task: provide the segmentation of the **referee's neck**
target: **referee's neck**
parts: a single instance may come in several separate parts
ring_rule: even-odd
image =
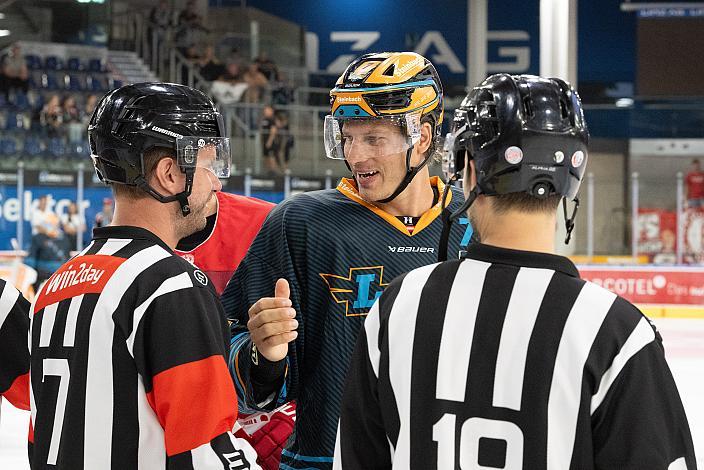
[[[514,211],[499,215],[495,213],[487,214],[483,221],[479,223],[478,228],[482,244],[517,250],[547,253],[555,254],[555,237],[556,217],[552,214],[532,214]]]

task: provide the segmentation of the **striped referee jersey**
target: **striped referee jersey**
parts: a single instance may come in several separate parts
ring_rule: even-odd
[[[157,469],[241,469],[260,468],[254,463],[253,451],[230,433],[237,417],[235,389],[224,359],[229,337],[223,313],[212,285],[204,274],[172,252],[167,245],[147,230],[134,227],[105,227],[94,230],[94,241],[81,254],[65,263],[43,286],[31,309],[30,344],[31,348],[30,392],[31,400],[30,459],[32,469],[100,470]]]
[[[692,440],[682,403],[665,359],[661,339],[654,326],[633,305],[612,293],[580,279],[576,268],[568,259],[554,255],[504,249],[478,244],[470,245],[465,259],[419,268],[392,282],[373,308],[358,339],[343,398],[335,461],[335,469],[476,469],[585,470],[596,469],[631,470],[696,470]]]
[[[15,287],[0,278],[0,398],[5,397],[15,406],[21,409],[29,410],[29,351],[27,343],[27,334],[29,327],[29,312],[30,304]]]

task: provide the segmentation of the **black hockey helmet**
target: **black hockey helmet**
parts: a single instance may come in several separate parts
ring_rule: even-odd
[[[443,167],[450,180],[459,179],[465,163],[465,153],[474,161],[477,184],[460,209],[447,218],[448,225],[467,210],[478,195],[498,195],[516,193],[526,193],[539,199],[555,195],[564,196],[563,205],[567,227],[566,244],[569,241],[578,205],[577,193],[585,172],[587,160],[587,147],[589,136],[580,99],[575,90],[562,79],[524,75],[494,74],[470,91],[454,114],[451,132],[446,136],[444,144]],[[575,208],[571,216],[567,217],[566,202],[568,198],[575,201]],[[441,243],[441,255],[445,244]]]
[[[555,194],[574,200],[586,169],[588,133],[580,100],[576,92],[564,80],[526,75],[513,76],[506,74],[497,74],[489,77],[477,87],[473,88],[455,112],[451,132],[446,138],[444,159],[446,171],[453,174],[463,170],[466,150],[476,166],[477,194],[494,195],[524,192],[541,199]]]
[[[224,136],[224,124],[221,116],[208,96],[197,90],[183,85],[164,83],[140,83],[124,86],[105,95],[96,107],[88,127],[89,140],[93,162],[99,177],[103,182],[138,186],[163,203],[178,200],[185,216],[189,211],[187,199],[192,189],[193,175],[197,166],[202,166],[198,161],[199,148],[212,146],[216,149],[215,158],[209,162],[209,168],[219,177],[229,177],[230,161],[229,139]],[[173,150],[180,168],[186,175],[186,186],[183,192],[173,196],[163,196],[150,187],[145,178],[144,153],[155,146]]]

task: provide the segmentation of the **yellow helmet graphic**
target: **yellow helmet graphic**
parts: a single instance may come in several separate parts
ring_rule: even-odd
[[[335,88],[331,92],[331,115],[337,118],[377,117],[419,113],[421,119],[426,116],[432,117],[432,124],[435,134],[439,134],[443,116],[442,86],[436,68],[424,57],[413,52],[388,52],[367,54],[360,57],[351,63],[337,81]]]
[[[325,117],[324,136],[326,157],[346,161],[345,151],[346,141],[342,127],[350,121],[382,122],[397,125],[403,138],[392,143],[386,142],[382,145],[367,145],[361,147],[368,157],[385,157],[389,155],[405,155],[406,175],[391,195],[376,202],[387,203],[404,191],[413,178],[431,159],[440,136],[443,113],[443,99],[442,86],[436,69],[425,57],[413,52],[386,52],[363,55],[352,62],[338,80],[331,92],[331,114]],[[424,155],[423,161],[415,167],[411,166],[411,157],[414,146],[421,140],[423,122],[431,125],[431,147]]]

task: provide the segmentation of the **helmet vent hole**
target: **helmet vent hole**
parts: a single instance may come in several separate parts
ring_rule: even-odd
[[[563,119],[568,119],[569,117],[569,111],[568,111],[566,103],[562,100],[560,100],[560,105],[561,115]]]
[[[384,71],[382,75],[387,76],[393,77],[395,73],[395,64],[392,64]]]

